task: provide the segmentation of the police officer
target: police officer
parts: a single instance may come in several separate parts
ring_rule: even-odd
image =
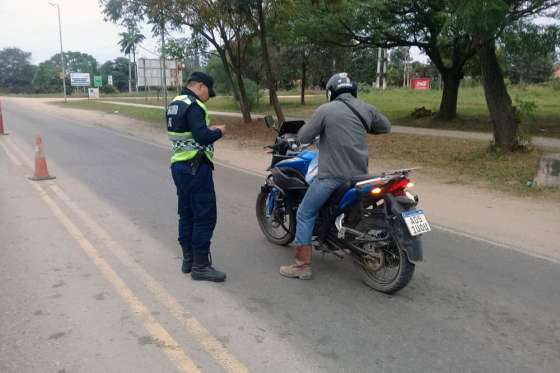
[[[215,193],[212,173],[214,152],[213,143],[225,135],[225,126],[211,126],[205,102],[215,95],[212,77],[202,72],[193,72],[180,96],[175,97],[168,106],[166,115],[168,135],[172,145],[171,168],[172,176],[177,189],[179,222],[178,227],[178,240],[183,252],[182,272],[191,274],[191,279],[219,282],[225,281],[226,274],[213,268],[210,253],[210,244],[217,218]]]

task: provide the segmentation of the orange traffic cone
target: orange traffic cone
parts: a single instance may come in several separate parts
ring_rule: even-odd
[[[48,172],[46,160],[43,150],[42,145],[42,139],[40,135],[37,134],[35,144],[36,142],[35,159],[35,168],[34,175],[28,179],[36,181],[55,179],[55,177],[49,175]]]
[[[7,135],[9,134],[4,131],[3,122],[2,112],[1,105],[1,101],[0,103],[0,135]]]

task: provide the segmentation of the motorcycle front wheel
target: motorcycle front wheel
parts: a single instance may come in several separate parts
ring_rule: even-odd
[[[275,244],[284,246],[287,245],[293,241],[295,237],[295,214],[288,210],[287,206],[276,206],[272,216],[267,216],[267,209],[269,192],[261,191],[257,197],[256,206],[256,214],[257,220],[262,231],[266,238],[271,242]]]

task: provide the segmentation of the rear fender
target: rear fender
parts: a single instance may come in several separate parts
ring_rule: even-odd
[[[393,227],[393,231],[396,241],[397,239],[402,248],[406,253],[409,260],[412,262],[423,261],[423,248],[420,236],[411,236],[404,220],[402,216],[402,212],[411,210],[412,208],[406,208],[399,202],[395,196],[388,194],[384,197],[387,214],[393,218],[390,220]]]

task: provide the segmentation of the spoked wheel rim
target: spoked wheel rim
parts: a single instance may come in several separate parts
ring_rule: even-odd
[[[291,214],[287,214],[283,213],[275,212],[270,216],[267,216],[267,209],[268,193],[264,199],[263,197],[263,203],[261,203],[261,207],[260,211],[263,225],[269,235],[274,239],[281,240],[285,238],[291,234],[289,228],[292,223],[290,219],[292,219]]]
[[[382,286],[389,286],[397,280],[401,271],[402,251],[400,251],[394,242],[384,248],[374,248],[371,243],[367,243],[361,246],[363,250],[368,252],[368,255],[362,254],[358,254],[353,258],[361,268],[366,276],[372,281]]]

